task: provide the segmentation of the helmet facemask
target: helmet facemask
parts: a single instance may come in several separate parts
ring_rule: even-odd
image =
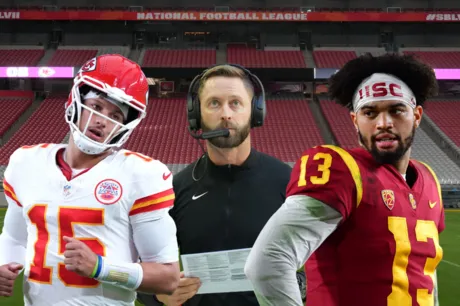
[[[71,102],[67,105],[65,118],[70,127],[75,145],[84,153],[92,155],[100,154],[109,149],[119,149],[126,142],[133,131],[145,116],[145,106],[131,96],[126,95],[124,91],[118,88],[110,86],[86,75],[78,75],[75,80],[71,93]],[[90,91],[95,91],[100,94],[98,97],[108,100],[109,102],[128,106],[127,115],[123,123],[117,121],[112,119],[84,104],[82,97]],[[112,131],[108,135],[104,135],[105,139],[101,142],[96,141],[85,135],[94,116],[98,116],[114,124]],[[90,114],[87,121],[80,131],[80,122],[83,109],[86,109]]]

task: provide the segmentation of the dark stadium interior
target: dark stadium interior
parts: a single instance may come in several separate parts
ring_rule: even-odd
[[[204,69],[215,64],[234,63],[243,65],[262,79],[267,95],[267,116],[264,127],[252,130],[253,147],[292,165],[307,148],[322,144],[333,144],[348,148],[358,146],[358,138],[347,109],[329,100],[326,94],[328,87],[327,79],[348,61],[368,52],[376,56],[388,53],[413,54],[439,72],[440,95],[426,102],[421,127],[417,129],[411,157],[427,163],[434,169],[441,183],[444,206],[455,213],[446,214],[448,234],[444,234],[442,243],[447,255],[440,266],[440,305],[459,305],[458,279],[460,264],[459,242],[460,172],[460,0],[212,0],[155,0],[0,0],[0,182],[12,152],[20,146],[41,143],[67,143],[70,130],[64,118],[64,104],[69,94],[74,76],[85,62],[100,54],[119,53],[140,64],[150,83],[150,95],[146,118],[132,135],[125,147],[151,156],[167,164],[174,174],[199,157],[202,152],[196,141],[187,133],[186,95],[191,79]],[[0,297],[0,305],[17,306],[23,305],[20,292],[11,301]],[[2,195],[0,202],[0,230],[3,224],[6,203]]]

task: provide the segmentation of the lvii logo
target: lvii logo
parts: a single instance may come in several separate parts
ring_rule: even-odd
[[[0,19],[20,19],[20,12],[5,12],[0,11]]]

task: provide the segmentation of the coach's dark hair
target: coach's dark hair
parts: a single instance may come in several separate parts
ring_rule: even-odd
[[[328,91],[329,97],[339,104],[353,111],[352,99],[355,92],[360,83],[365,79],[375,73],[383,73],[393,75],[400,79],[413,91],[418,105],[423,105],[428,98],[438,95],[438,85],[434,70],[429,66],[416,59],[413,55],[408,55],[388,54],[376,57],[368,53],[346,63],[340,70],[329,79],[329,89]]]

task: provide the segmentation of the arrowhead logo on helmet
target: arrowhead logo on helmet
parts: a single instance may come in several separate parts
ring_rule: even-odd
[[[92,58],[92,59],[86,62],[81,68],[78,73],[85,72],[95,71],[97,62],[96,58]]]

